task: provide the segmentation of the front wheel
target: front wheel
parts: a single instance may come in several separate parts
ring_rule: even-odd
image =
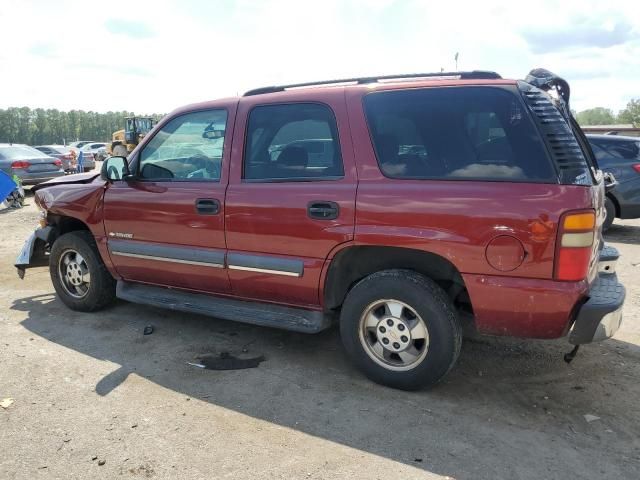
[[[368,276],[353,287],[343,304],[340,321],[341,337],[347,353],[364,374],[375,382],[395,388],[410,390],[433,386],[443,378],[454,365],[460,353],[462,333],[451,301],[442,289],[429,278],[409,270],[385,270]]]
[[[99,255],[93,235],[87,231],[75,231],[60,236],[54,243],[52,247],[49,262],[50,275],[55,289],[62,302],[73,310],[88,312],[95,311],[103,308],[115,299],[115,290],[116,282],[107,270]]]
[[[605,233],[611,227],[613,223],[615,218],[616,212],[615,206],[612,200],[608,196],[605,199],[605,205],[606,217],[603,224],[602,228]]]

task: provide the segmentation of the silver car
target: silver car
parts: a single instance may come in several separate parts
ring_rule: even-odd
[[[65,175],[61,160],[47,155],[29,146],[21,144],[12,144],[0,143],[0,169],[9,176],[16,175],[21,179],[23,184],[28,185],[34,185],[50,179]]]
[[[39,146],[35,146],[34,148],[40,151],[49,156],[57,158],[61,160],[63,169],[67,172],[70,172],[72,169],[72,149],[69,147],[61,145],[43,145]]]

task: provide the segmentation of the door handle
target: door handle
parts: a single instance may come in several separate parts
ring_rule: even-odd
[[[322,220],[333,220],[338,218],[339,214],[339,206],[337,203],[329,201],[316,201],[308,203],[308,214],[310,218]]]
[[[219,213],[220,209],[220,204],[217,199],[203,198],[201,199],[197,199],[195,203],[196,210],[198,214],[205,215],[215,215]]]

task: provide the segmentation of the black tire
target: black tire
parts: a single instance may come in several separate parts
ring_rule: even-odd
[[[115,298],[115,292],[116,282],[106,268],[99,254],[93,235],[88,231],[74,231],[61,236],[53,243],[49,261],[49,267],[51,279],[56,292],[64,304],[73,310],[85,312],[97,311],[112,303]],[[73,251],[78,253],[83,260],[82,265],[87,269],[91,279],[87,284],[86,291],[80,296],[75,296],[69,291],[75,287],[69,285],[68,280],[63,280],[60,275],[66,273],[61,271],[61,261],[63,256],[73,255]]]
[[[613,202],[609,197],[605,197],[605,205],[606,217],[603,224],[602,229],[605,232],[611,227],[614,221],[616,215],[616,211],[615,206]]]
[[[410,270],[385,270],[373,274],[363,279],[352,288],[343,304],[340,319],[341,336],[345,349],[358,368],[369,378],[375,382],[391,387],[406,390],[413,390],[434,386],[449,372],[459,357],[462,340],[462,330],[457,318],[452,302],[442,289],[429,278]],[[422,359],[408,369],[399,371],[388,365],[380,365],[381,359],[375,361],[364,337],[374,333],[372,329],[366,329],[363,324],[366,313],[379,302],[392,302],[397,301],[409,307],[409,311],[414,310],[418,318],[423,320],[427,330],[426,350]],[[402,315],[408,315],[403,306]],[[389,355],[392,362],[394,353]],[[361,334],[363,330],[368,333]]]

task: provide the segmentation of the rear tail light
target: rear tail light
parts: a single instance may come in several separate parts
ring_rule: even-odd
[[[14,169],[25,169],[30,167],[30,163],[27,161],[15,161],[11,163],[11,168]]]
[[[565,214],[561,219],[559,232],[554,279],[566,281],[581,281],[587,276],[592,253],[596,225],[594,212],[590,211]]]
[[[56,159],[54,162],[55,165],[58,166],[62,166],[62,161],[60,159]]]
[[[640,164],[633,164],[632,167],[636,172],[640,173]]]

